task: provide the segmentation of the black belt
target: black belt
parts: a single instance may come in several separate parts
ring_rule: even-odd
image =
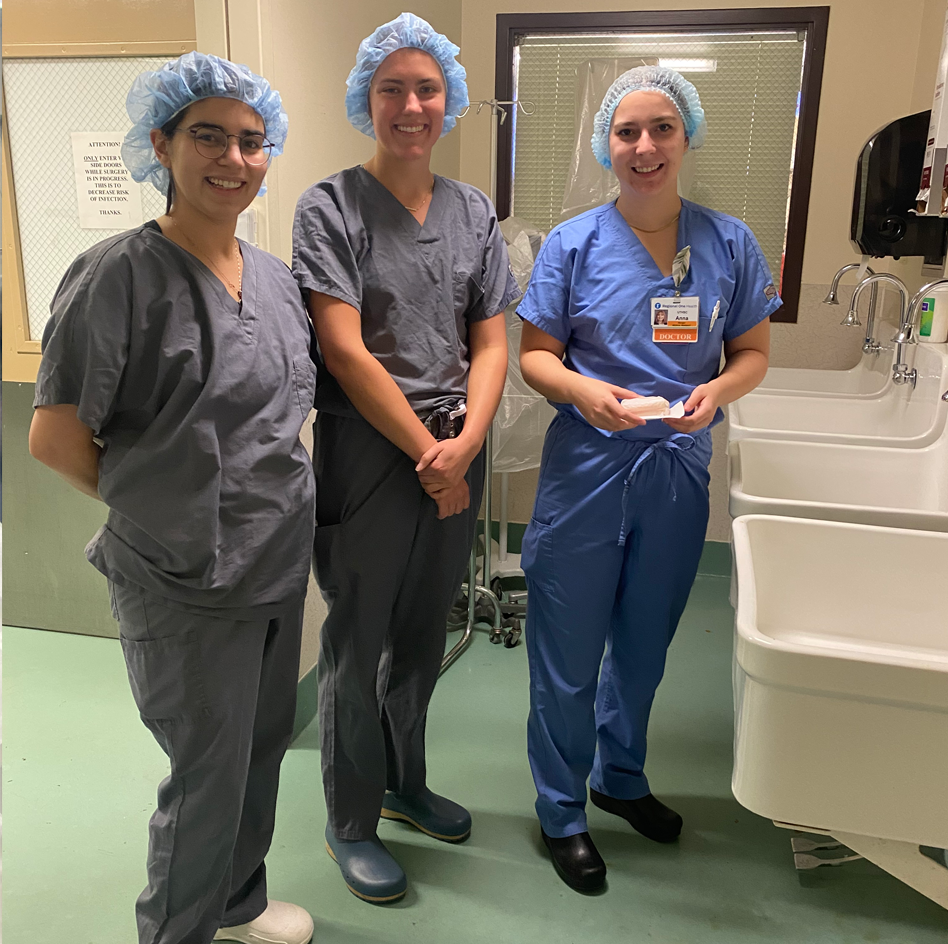
[[[424,425],[438,441],[456,438],[463,429],[466,413],[466,402],[462,400],[455,400],[448,403],[431,413],[424,421]]]

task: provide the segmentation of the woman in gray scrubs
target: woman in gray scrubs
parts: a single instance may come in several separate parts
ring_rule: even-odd
[[[317,394],[314,463],[317,481],[315,573],[329,606],[318,665],[323,776],[328,813],[326,844],[352,893],[373,903],[397,900],[407,891],[406,875],[376,835],[379,816],[405,821],[436,839],[458,843],[469,836],[472,821],[466,809],[427,788],[424,738],[426,713],[444,652],[447,615],[460,585],[472,543],[483,482],[483,442],[502,393],[507,355],[503,309],[519,295],[491,202],[477,189],[430,173],[431,148],[468,104],[464,70],[453,58],[460,50],[418,17],[403,14],[364,40],[348,82],[347,109],[352,125],[377,140],[375,154],[365,165],[344,170],[312,186],[299,200],[294,229],[294,271],[307,297],[325,367]]]
[[[316,369],[308,357],[310,330],[297,285],[283,262],[235,238],[236,218],[260,190],[272,153],[281,153],[287,122],[278,95],[263,78],[224,59],[193,53],[137,78],[127,98],[133,126],[122,153],[136,181],[149,180],[169,196],[166,216],[93,246],[71,265],[54,297],[37,384],[30,445],[32,454],[86,494],[108,505],[108,521],[87,546],[88,560],[107,577],[133,692],[142,718],[172,762],[149,827],[148,884],[136,907],[139,944],[208,944],[213,940],[304,944],[312,938],[313,919],[299,906],[268,900],[264,861],[273,830],[279,770],[292,730],[314,504],[314,475],[298,434],[313,402]]]

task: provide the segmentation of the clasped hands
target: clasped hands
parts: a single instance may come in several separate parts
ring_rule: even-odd
[[[421,456],[415,468],[424,491],[435,500],[438,506],[438,518],[443,519],[463,511],[470,506],[470,495],[465,475],[478,450],[460,438],[438,441]]]

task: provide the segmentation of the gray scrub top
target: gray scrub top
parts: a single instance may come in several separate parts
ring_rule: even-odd
[[[153,594],[180,608],[240,619],[270,618],[299,603],[306,589],[314,529],[314,482],[311,463],[298,435],[314,399],[315,367],[309,356],[310,327],[297,284],[282,261],[241,241],[243,303],[235,302],[218,278],[195,257],[164,236],[154,221],[93,246],[70,266],[53,299],[33,406],[75,404],[78,417],[103,444],[99,465],[99,494],[109,508],[108,520],[85,549],[88,560],[114,583]]]
[[[360,311],[362,336],[367,349],[389,372],[418,416],[424,417],[451,399],[466,396],[469,368],[468,325],[497,315],[521,294],[510,270],[506,247],[491,202],[480,190],[437,175],[423,227],[389,190],[360,165],[334,174],[305,190],[297,205],[293,235],[293,271],[304,291],[311,290],[337,298]],[[317,409],[340,415],[358,415],[337,382],[322,368],[316,398]]]

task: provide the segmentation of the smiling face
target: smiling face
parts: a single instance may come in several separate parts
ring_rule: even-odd
[[[228,98],[211,98],[198,101],[189,106],[171,137],[166,139],[159,130],[152,131],[152,139],[158,159],[171,171],[175,185],[175,205],[185,202],[201,214],[214,221],[229,220],[247,208],[262,185],[269,164],[249,164],[243,158],[237,137],[227,138],[227,149],[219,157],[213,158],[202,155],[195,146],[195,133],[200,141],[217,131],[229,135],[261,135],[265,130],[261,116],[245,103]]]
[[[374,75],[369,94],[369,107],[378,146],[403,160],[417,160],[428,156],[441,135],[444,120],[446,92],[444,79],[439,65],[433,57],[419,49],[403,48],[389,55],[381,64]]]
[[[682,119],[674,105],[662,94],[655,91],[641,90],[626,95],[619,103],[614,113],[609,142],[612,165],[621,186],[639,195],[656,194],[677,186],[677,177],[684,156],[688,149],[688,140],[685,136]]]

